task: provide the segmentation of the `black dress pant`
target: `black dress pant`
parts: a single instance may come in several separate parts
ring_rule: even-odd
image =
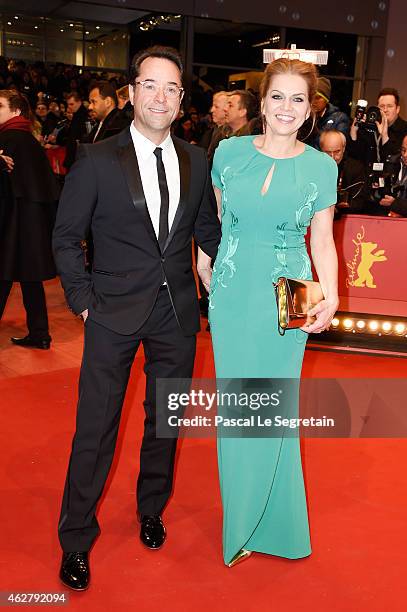
[[[29,336],[35,340],[50,340],[48,328],[48,320],[46,302],[44,289],[41,281],[21,281],[20,284],[22,292],[24,306],[26,311],[26,320]],[[0,280],[0,320],[4,310],[12,287],[13,281]]]
[[[156,404],[156,378],[188,378],[192,376],[196,342],[196,335],[185,337],[178,326],[167,289],[162,287],[149,318],[137,333],[130,335],[121,335],[98,324],[88,318],[85,324],[84,351],[80,377],[76,430],[74,437],[63,498],[59,527],[59,538],[63,551],[88,551],[100,531],[95,514],[97,503],[101,496],[113,459],[122,408],[131,368],[139,345],[143,344],[145,356],[146,392],[144,404],[145,415],[144,430],[140,456],[140,469],[137,487],[137,500],[138,512],[142,515],[155,515],[161,513],[168,500],[172,490],[174,464],[177,439],[156,438],[156,411],[161,409]]]

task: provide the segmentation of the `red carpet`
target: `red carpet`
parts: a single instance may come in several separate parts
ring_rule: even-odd
[[[405,610],[405,570],[407,490],[406,463],[406,440],[305,440],[303,444],[313,550],[311,558],[294,561],[259,555],[232,569],[224,568],[221,555],[221,510],[217,478],[215,443],[210,440],[183,440],[179,454],[174,495],[164,515],[169,537],[161,552],[145,550],[138,539],[138,526],[135,516],[135,487],[143,416],[141,404],[144,383],[139,375],[142,357],[138,355],[124,411],[114,469],[98,515],[103,531],[91,554],[92,584],[86,593],[70,593],[69,610],[151,610],[276,611],[313,610],[360,611]],[[9,344],[8,335],[24,329],[19,291],[15,288],[0,328],[1,478],[1,590],[59,592],[63,590],[57,578],[60,555],[56,532],[60,501],[74,425],[77,382],[81,348],[81,324],[66,311],[57,282],[47,284],[53,344],[51,352],[20,349]],[[407,360],[366,357],[307,351],[304,366],[305,376],[407,376]],[[200,377],[213,375],[209,334],[200,333],[196,372]]]

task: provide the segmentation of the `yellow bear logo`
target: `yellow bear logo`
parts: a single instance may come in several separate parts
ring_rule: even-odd
[[[373,252],[377,247],[377,243],[369,242],[360,242],[361,250],[361,260],[357,268],[358,277],[353,283],[355,287],[361,287],[376,288],[372,273],[369,271],[374,263],[379,262],[387,261],[387,257],[383,254],[386,252],[382,249]]]

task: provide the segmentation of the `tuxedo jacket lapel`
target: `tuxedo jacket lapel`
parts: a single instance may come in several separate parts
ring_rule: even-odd
[[[180,199],[172,225],[166,242],[163,251],[167,248],[173,237],[184,212],[188,202],[191,176],[191,162],[189,153],[185,149],[180,139],[174,137],[173,140],[174,146],[179,160],[180,182]]]
[[[146,225],[147,230],[153,241],[157,244],[157,248],[159,248],[158,242],[148,210],[143,188],[136,154],[134,148],[133,142],[129,130],[120,134],[122,142],[118,149],[118,156],[131,196],[133,204],[136,209],[141,215]]]
[[[120,145],[118,149],[118,156],[132,198],[133,204],[140,213],[146,225],[147,230],[150,236],[154,240],[159,250],[159,245],[149,213],[143,189],[137,158],[130,132],[129,130],[120,133]],[[168,237],[164,246],[163,253],[169,245],[175,233],[187,205],[189,196],[191,173],[191,162],[189,153],[186,151],[179,139],[174,138],[173,141],[179,162],[180,180],[180,199],[176,212]]]

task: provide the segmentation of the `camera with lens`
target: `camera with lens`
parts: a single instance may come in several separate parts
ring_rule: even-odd
[[[397,183],[397,173],[394,169],[393,164],[381,163],[373,163],[371,171],[369,175],[368,180],[370,187],[370,201],[378,203],[386,195],[390,195],[396,198],[400,189]]]
[[[368,108],[368,100],[359,99],[357,103],[355,113],[355,125],[360,128],[364,129],[365,131],[373,133],[377,132],[377,127],[376,122],[381,123],[382,117],[380,109],[376,106],[371,106]]]

